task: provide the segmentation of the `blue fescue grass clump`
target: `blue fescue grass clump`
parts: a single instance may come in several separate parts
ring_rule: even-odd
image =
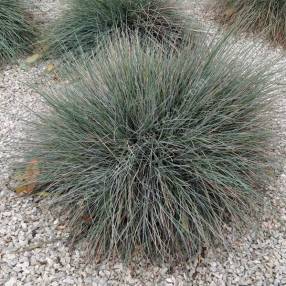
[[[265,36],[268,40],[277,45],[286,46],[286,0],[219,0],[217,1],[224,12],[220,10],[218,18],[222,20],[227,23],[236,23],[243,22],[242,26],[245,30],[260,33]]]
[[[186,15],[178,5],[165,0],[71,0],[64,15],[50,28],[50,32],[46,40],[49,54],[56,56],[60,56],[67,52],[77,53],[88,52],[94,49],[103,38],[110,35],[115,31],[120,30],[124,32],[139,32],[142,37],[151,37],[160,42],[167,41],[172,45],[176,45],[187,35],[192,34],[193,37],[198,35],[199,26],[197,22]]]
[[[21,1],[15,0],[1,0],[0,5],[0,62],[5,62],[15,58],[17,56],[26,52],[30,51],[31,47],[32,40],[35,35],[35,31],[29,18],[25,10]]]
[[[89,59],[84,59],[65,67],[65,83],[58,88],[52,87],[42,95],[48,107],[48,112],[39,114],[38,119],[32,125],[27,141],[21,143],[27,146],[26,160],[27,166],[37,163],[36,176],[32,176],[34,181],[42,191],[50,193],[53,202],[62,208],[67,216],[74,241],[83,238],[86,242],[89,254],[100,259],[121,256],[127,260],[138,250],[148,258],[166,260],[187,258],[198,251],[201,246],[210,246],[215,241],[224,242],[223,228],[230,223],[239,230],[246,225],[251,226],[252,220],[260,209],[264,186],[271,174],[271,156],[268,152],[272,134],[270,126],[275,84],[272,77],[276,72],[261,63],[256,63],[254,70],[246,60],[255,51],[249,46],[238,53],[238,59],[233,56],[234,47],[225,40],[213,46],[202,43],[194,49],[186,47],[182,50],[168,53],[154,42],[142,43],[140,36],[116,37],[109,41]]]

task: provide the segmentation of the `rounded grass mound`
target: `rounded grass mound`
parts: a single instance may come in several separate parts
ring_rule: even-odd
[[[35,32],[30,20],[21,2],[17,0],[0,0],[0,5],[0,62],[5,62],[12,59],[20,54],[27,52],[31,49],[31,45],[33,37],[35,36]]]
[[[263,33],[268,40],[270,40],[272,43],[281,45],[285,47],[286,45],[286,0],[263,0],[265,1],[257,0],[218,0],[219,3],[224,11],[224,13],[220,13],[219,19],[224,21],[222,22],[231,23],[237,23],[242,22],[244,29],[249,31]],[[220,16],[223,15],[223,18]]]
[[[143,252],[148,258],[165,260],[186,258],[198,251],[201,246],[224,240],[223,230],[226,224],[230,222],[239,229],[246,224],[250,225],[251,219],[259,211],[263,187],[270,173],[271,157],[268,152],[271,133],[269,128],[273,93],[272,71],[258,62],[252,71],[245,59],[254,51],[249,47],[239,53],[239,62],[233,58],[234,47],[223,41],[214,47],[197,48],[191,51],[187,48],[180,52],[166,53],[154,43],[144,44],[137,38],[110,41],[90,59],[66,68],[66,73],[69,77],[60,88],[51,87],[43,96],[50,111],[39,115],[38,121],[33,123],[27,146],[26,160],[28,168],[37,169],[31,185],[36,183],[51,194],[55,204],[61,207],[69,219],[73,240],[84,238],[90,255],[103,259],[119,255],[128,260],[135,251]]]
[[[59,56],[67,52],[80,53],[85,52],[89,52],[106,36],[108,36],[117,30],[133,32],[134,31],[138,32],[143,36],[151,37],[158,41],[167,41],[174,45],[178,44],[185,35],[191,33],[191,30],[197,30],[193,34],[197,32],[199,26],[195,20],[191,19],[174,3],[164,0],[71,0],[68,6],[66,13],[51,27],[50,32],[47,38],[48,54]]]

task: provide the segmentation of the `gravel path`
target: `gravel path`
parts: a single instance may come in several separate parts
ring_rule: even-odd
[[[62,222],[49,212],[38,199],[20,197],[13,194],[9,189],[10,166],[12,161],[9,157],[13,152],[7,152],[13,141],[15,136],[22,136],[24,125],[21,119],[30,118],[32,114],[27,107],[33,110],[40,110],[42,106],[39,96],[26,84],[37,84],[44,85],[46,81],[54,81],[53,76],[46,72],[47,62],[40,63],[32,67],[25,65],[21,59],[19,64],[4,67],[0,72],[0,218],[0,285],[10,286],[29,285],[134,285],[166,285],[239,286],[286,286],[286,163],[283,172],[267,194],[267,205],[263,219],[263,228],[258,230],[252,229],[242,240],[235,239],[235,234],[229,236],[229,246],[228,251],[220,248],[206,252],[204,256],[196,259],[185,268],[168,266],[156,267],[148,265],[145,261],[139,259],[128,269],[118,262],[97,265],[90,263],[86,264],[85,255],[79,248],[69,250],[67,241],[68,231]],[[31,8],[38,18],[45,17],[46,21],[51,21],[59,12],[60,0],[33,0]],[[280,102],[278,123],[280,130],[280,139],[275,149],[280,156],[286,160],[286,95]],[[282,64],[286,64],[286,57]]]

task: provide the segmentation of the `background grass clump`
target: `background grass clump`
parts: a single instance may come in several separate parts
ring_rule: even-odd
[[[219,0],[217,2],[220,6],[218,19],[225,23],[243,23],[242,28],[247,31],[258,32],[265,36],[269,40],[273,43],[281,45],[285,47],[286,45],[286,0]]]
[[[22,2],[17,0],[1,0],[0,3],[0,62],[5,62],[15,58],[17,56],[26,52],[30,51],[33,39],[35,35],[35,31],[32,25],[31,20],[28,14],[26,13]]]
[[[50,28],[50,32],[46,40],[49,51],[49,53],[58,56],[67,52],[79,53],[92,51],[102,38],[111,34],[116,30],[134,32],[138,32],[143,36],[153,37],[156,41],[168,41],[172,44],[178,44],[185,35],[190,33],[190,30],[198,30],[199,26],[194,19],[189,19],[183,11],[177,4],[164,0],[71,0],[64,15]]]
[[[45,191],[50,193],[54,203],[62,208],[69,219],[72,236],[75,241],[84,237],[90,255],[103,259],[119,255],[127,259],[136,251],[143,252],[148,258],[165,260],[186,258],[195,253],[204,245],[211,246],[214,240],[222,242],[224,238],[223,231],[225,224],[230,223],[239,230],[246,225],[251,226],[252,219],[259,210],[264,186],[271,173],[271,156],[268,152],[272,134],[269,127],[274,89],[273,71],[258,61],[253,71],[246,59],[255,50],[245,46],[246,52],[240,51],[237,61],[233,55],[234,47],[223,41],[213,47],[203,44],[194,50],[187,47],[181,51],[167,53],[153,42],[145,44],[138,38],[129,37],[110,40],[90,59],[66,67],[65,84],[58,88],[52,87],[42,95],[50,111],[39,115],[37,121],[33,122],[27,141],[23,144],[28,147],[25,159],[28,167],[37,162],[35,183]]]

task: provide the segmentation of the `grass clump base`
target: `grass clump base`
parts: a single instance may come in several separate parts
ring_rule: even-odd
[[[135,31],[143,37],[150,37],[160,42],[164,41],[168,42],[172,45],[176,45],[184,38],[190,34],[194,37],[198,34],[199,26],[196,21],[187,17],[183,11],[176,4],[169,1],[161,0],[108,0],[104,1],[100,0],[71,0],[68,5],[66,13],[50,28],[50,32],[47,38],[48,53],[56,56],[60,56],[65,53],[69,52],[76,53],[89,52],[94,49],[103,38],[110,35],[115,31],[121,30],[123,32],[127,32],[131,33]]]
[[[286,2],[283,0],[267,0],[263,1],[259,0],[218,0],[217,2],[219,7],[218,12],[219,16],[217,16],[218,20],[223,23],[241,25],[242,30],[256,33],[257,32],[265,36],[265,38],[276,45],[281,45],[286,47]]]
[[[251,224],[251,220],[258,211],[263,195],[262,191],[270,173],[271,159],[268,150],[272,134],[269,129],[273,92],[272,71],[259,62],[253,71],[245,60],[254,50],[249,47],[240,52],[238,61],[233,58],[233,46],[223,41],[211,48],[203,43],[194,50],[186,48],[179,52],[166,53],[153,42],[144,45],[139,37],[112,39],[90,59],[66,67],[65,80],[70,83],[57,88],[53,87],[42,95],[50,111],[39,115],[37,121],[33,122],[29,136],[25,144],[28,148],[25,157],[26,164],[37,162],[37,176],[31,184],[35,182],[51,195],[54,203],[62,208],[69,219],[73,240],[84,239],[90,255],[102,259],[120,256],[127,260],[139,249],[147,258],[166,260],[187,258],[196,253],[201,246],[211,246],[214,240],[224,242],[223,227],[230,222],[238,229]]]
[[[17,0],[1,0],[0,5],[0,62],[5,62],[15,58],[17,56],[31,50],[32,39],[33,39],[35,35],[35,31],[31,24],[31,20],[25,10],[21,1]]]

